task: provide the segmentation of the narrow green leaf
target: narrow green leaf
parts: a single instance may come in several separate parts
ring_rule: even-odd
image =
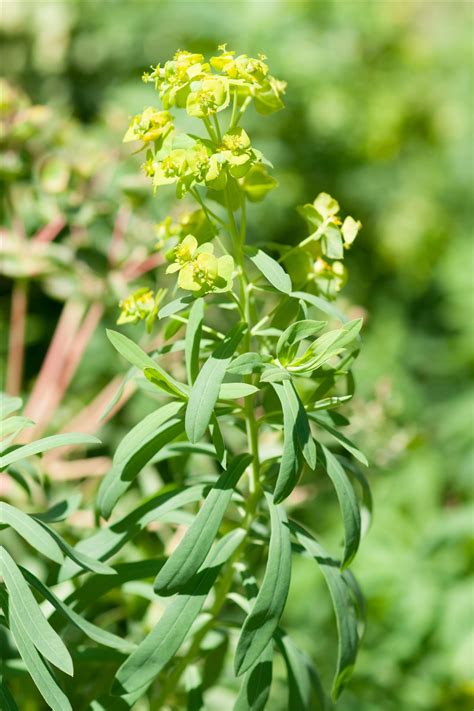
[[[99,439],[91,435],[76,433],[65,433],[44,438],[23,446],[17,448],[0,457],[0,467],[3,468],[14,462],[58,447],[72,445],[86,445],[101,444]]]
[[[175,380],[166,375],[168,374],[163,375],[163,371],[158,370],[155,368],[150,368],[144,368],[143,372],[147,380],[158,387],[169,395],[185,400],[189,394],[181,384],[179,387],[175,385]]]
[[[252,456],[248,454],[241,454],[233,459],[228,469],[222,473],[218,480],[208,494],[202,507],[181,541],[158,574],[154,584],[155,591],[162,595],[170,595],[183,587],[197,571],[205,559],[217,534],[227,508],[231,500],[234,488],[246,468],[252,462]]]
[[[201,672],[196,665],[189,665],[186,669],[184,675],[184,682],[187,698],[186,711],[204,711],[203,688]]]
[[[292,381],[286,379],[283,383],[283,388],[293,415],[295,426],[297,440],[308,466],[313,470],[316,466],[316,448],[312,436],[307,414],[299,396]]]
[[[158,312],[158,318],[162,319],[174,314],[178,313],[188,308],[195,298],[192,296],[182,296],[170,302],[162,307]]]
[[[357,654],[358,644],[357,620],[350,590],[345,582],[344,575],[340,572],[338,562],[331,558],[322,546],[304,529],[291,520],[290,527],[298,542],[307,553],[317,562],[324,577],[330,593],[335,614],[338,633],[338,658],[332,693],[335,701],[352,674]]]
[[[368,466],[368,461],[364,454],[344,435],[334,428],[327,424],[325,420],[312,413],[308,413],[308,417],[332,435],[341,445],[345,449],[351,454],[360,462],[366,466]]]
[[[0,393],[0,418],[2,420],[21,408],[23,403],[21,398],[17,397],[13,397],[8,395],[4,393]]]
[[[31,572],[20,566],[20,571],[27,582],[33,587],[47,600],[70,622],[84,633],[88,637],[99,644],[124,651],[129,652],[133,650],[135,645],[120,637],[104,630],[90,622],[73,610],[54,594],[52,590],[44,584],[35,576]]]
[[[32,643],[25,631],[25,627],[20,620],[18,612],[12,610],[10,617],[10,624],[11,632],[17,646],[19,652],[27,668],[30,675],[43,698],[53,711],[72,711],[72,707],[68,699],[58,685],[57,682]]]
[[[214,407],[219,396],[219,391],[228,365],[246,329],[246,325],[239,323],[231,329],[225,340],[221,343],[207,360],[200,371],[192,388],[186,411],[185,422],[186,433],[190,441],[195,443],[202,438],[209,424]]]
[[[146,417],[126,435],[116,450],[113,460],[113,466],[102,481],[98,492],[98,507],[104,517],[108,518],[114,506],[118,500],[129,487],[139,472],[152,457],[164,446],[182,432],[183,423],[178,414],[182,406],[182,402],[171,402],[161,407]]]
[[[245,249],[246,255],[274,288],[286,294],[290,294],[292,290],[292,285],[290,277],[285,271],[279,263],[263,251],[259,249],[249,247]]]
[[[164,380],[170,383],[185,395],[182,385],[165,371],[147,354],[134,342],[121,333],[108,329],[106,332],[109,339],[116,350],[130,363],[142,371],[146,368],[150,368],[158,372]]]
[[[90,556],[84,554],[77,551],[71,546],[58,534],[54,530],[49,528],[43,523],[39,521],[38,522],[49,535],[54,539],[58,546],[64,553],[69,558],[85,570],[97,573],[103,575],[110,575],[115,573],[114,569]]]
[[[268,366],[262,374],[260,378],[260,382],[266,382],[271,383],[276,382],[281,383],[285,380],[290,380],[291,376],[289,372],[281,367],[275,366]]]
[[[0,502],[0,524],[10,526],[28,543],[42,554],[57,563],[62,564],[64,560],[64,557],[59,546],[49,532],[43,528],[39,522],[27,514],[5,502]]]
[[[144,579],[154,577],[162,566],[164,562],[162,558],[155,558],[151,559],[147,559],[126,563],[115,564],[115,574],[106,576],[94,574],[86,579],[64,602],[70,606],[73,606],[75,611],[79,612],[90,606],[91,599],[96,601],[111,591],[119,588],[129,581],[135,581]],[[57,613],[54,613],[51,619],[53,620]]]
[[[276,350],[277,356],[281,364],[285,365],[287,362],[291,362],[296,356],[300,342],[314,336],[327,326],[327,322],[304,319],[296,322],[290,325],[281,335],[277,343]]]
[[[260,371],[264,366],[265,361],[263,356],[257,353],[249,352],[240,355],[233,359],[227,368],[227,373],[238,375],[249,375]]]
[[[251,384],[236,382],[234,383],[224,383],[220,386],[219,395],[219,399],[237,399],[254,394],[259,391],[258,387]]]
[[[219,423],[217,416],[213,412],[211,419],[210,428],[211,438],[214,445],[217,458],[222,467],[225,468],[227,467],[227,452],[221,429]]]
[[[73,675],[73,664],[69,653],[62,640],[45,618],[19,569],[6,549],[0,546],[0,569],[10,597],[10,618],[16,617],[18,629],[49,661],[67,674]]]
[[[13,416],[1,421],[0,426],[0,434],[1,440],[0,447],[3,451],[12,442],[25,427],[30,427],[35,424],[33,420],[22,416]]]
[[[345,324],[342,328],[330,331],[319,337],[302,355],[298,357],[287,366],[289,371],[296,372],[310,372],[322,366],[345,349],[358,335],[362,325],[362,319],[357,319]]]
[[[74,494],[65,499],[58,502],[49,508],[46,512],[34,514],[35,518],[40,520],[45,523],[52,523],[66,520],[69,516],[76,512],[80,505],[83,496],[79,493],[78,494]]]
[[[309,304],[317,308],[324,313],[337,319],[343,323],[347,322],[348,318],[335,306],[331,303],[322,298],[306,292],[297,291],[290,294],[292,297],[300,299]]]
[[[325,696],[318,673],[311,661],[293,642],[289,636],[280,628],[275,636],[278,645],[284,659],[287,670],[288,690],[288,710],[297,709],[301,711],[325,711],[326,705]]]
[[[360,543],[361,535],[361,522],[360,511],[356,495],[349,478],[336,457],[323,445],[321,445],[322,459],[322,464],[333,483],[336,491],[343,520],[344,528],[344,553],[341,565],[343,569],[347,567],[356,555]]]
[[[235,672],[238,676],[244,673],[254,664],[269,642],[278,626],[286,601],[289,589],[291,574],[291,548],[290,535],[287,516],[282,506],[273,504],[270,496],[266,495],[271,517],[271,532],[267,565],[261,588],[254,603],[252,610],[245,620],[237,646],[235,657]]]
[[[19,711],[18,707],[14,699],[5,683],[3,679],[0,679],[0,702],[1,708],[5,711]]]
[[[191,386],[194,382],[199,372],[199,360],[200,344],[204,315],[204,299],[198,298],[193,304],[189,316],[185,338],[185,357],[187,377],[188,384]]]
[[[90,537],[77,543],[74,551],[93,556],[99,560],[105,560],[117,552],[129,541],[153,521],[162,520],[171,512],[184,506],[201,500],[206,489],[206,485],[195,485],[197,486],[173,488],[166,487],[157,494],[146,500],[133,511],[110,525],[102,528]],[[61,580],[66,580],[81,571],[81,567],[68,559],[64,564],[59,576]]]
[[[185,590],[168,605],[158,623],[133,653],[118,670],[112,690],[112,694],[121,695],[146,687],[175,655],[188,633],[201,610],[206,598],[214,583],[221,567],[239,546],[246,534],[243,529],[236,529],[219,540],[214,549],[209,555],[200,571],[188,584]]]
[[[232,711],[263,711],[267,703],[270,692],[272,677],[273,649],[273,641],[271,640],[260,655],[255,663],[246,673],[238,696]]]
[[[371,525],[373,509],[373,502],[371,489],[368,480],[357,464],[344,458],[343,463],[344,468],[350,471],[350,472],[361,486],[362,492],[361,526],[361,539],[365,536]]]
[[[297,482],[301,469],[301,463],[300,450],[298,446],[295,417],[293,412],[290,406],[282,383],[274,382],[270,382],[280,400],[282,406],[283,416],[283,449],[276,483],[274,493],[274,500],[276,503],[280,502],[288,496],[294,488]]]

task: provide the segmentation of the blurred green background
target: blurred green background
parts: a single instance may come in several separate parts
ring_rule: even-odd
[[[353,568],[366,593],[369,624],[354,678],[337,707],[344,711],[471,711],[474,705],[474,662],[472,554],[473,391],[471,378],[474,364],[472,198],[474,154],[473,9],[472,2],[415,0],[282,1],[243,2],[77,1],[59,2],[4,2],[1,63],[8,78],[26,91],[35,102],[48,104],[86,124],[109,145],[119,144],[129,116],[154,103],[156,95],[139,80],[144,69],[170,57],[179,48],[210,53],[223,41],[239,53],[266,53],[272,74],[287,81],[286,110],[265,119],[251,115],[249,133],[273,164],[280,186],[250,221],[253,237],[296,242],[306,234],[294,207],[324,190],[338,198],[343,212],[361,220],[364,228],[347,260],[351,276],[341,301],[366,315],[364,347],[356,369],[358,388],[350,433],[369,455],[375,504],[374,523]],[[295,638],[316,660],[327,682],[335,660],[334,627],[323,584],[312,567],[300,562],[295,568],[285,624],[295,630]],[[44,297],[31,307],[35,332],[27,351],[27,386],[33,379],[59,310],[54,300]],[[92,363],[105,341],[97,334],[72,385],[72,394],[87,403],[87,384],[122,368],[113,357]],[[335,500],[324,498],[302,516],[318,530],[339,531]],[[140,405],[132,405],[118,421],[135,422]],[[4,280],[1,293],[3,312],[8,314],[9,282]],[[114,442],[114,421],[106,434]]]

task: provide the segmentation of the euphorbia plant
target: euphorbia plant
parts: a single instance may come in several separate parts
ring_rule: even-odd
[[[145,152],[144,168],[159,196],[163,186],[175,185],[177,198],[194,198],[198,208],[158,224],[158,247],[168,258],[167,274],[158,274],[158,291],[140,288],[123,301],[119,323],[146,321],[147,329],[160,332],[149,353],[120,332],[109,331],[110,342],[133,366],[126,378],[135,377],[157,406],[123,438],[100,488],[97,505],[100,514],[111,521],[76,549],[105,562],[150,523],[160,523],[154,560],[135,562],[107,582],[111,588],[156,574],[149,596],[166,607],[159,619],[117,668],[111,690],[125,708],[148,698],[152,708],[203,708],[202,698],[210,687],[231,686],[235,689],[234,709],[263,709],[269,700],[274,653],[280,653],[288,670],[288,709],[313,709],[326,703],[313,664],[281,625],[290,586],[292,555],[303,555],[316,561],[327,583],[337,619],[339,650],[332,697],[337,698],[353,669],[360,635],[361,595],[348,567],[357,552],[362,532],[360,503],[352,483],[357,479],[366,505],[370,500],[367,484],[355,461],[367,463],[355,445],[338,430],[349,422],[337,409],[352,398],[354,386],[350,368],[358,352],[361,320],[348,321],[331,301],[345,282],[344,255],[361,225],[348,216],[342,223],[337,202],[324,192],[301,210],[311,232],[298,246],[274,244],[261,228],[258,243],[247,244],[247,203],[262,200],[278,183],[268,172],[270,166],[240,124],[251,104],[263,116],[283,108],[284,83],[270,76],[264,57],[236,56],[224,47],[208,63],[202,55],[179,51],[172,60],[144,75],[145,82],[154,82],[163,104],[163,111],[150,107],[134,118],[124,140],[138,142]],[[300,481],[322,483],[325,478],[335,487],[343,520],[344,542],[340,557],[329,554],[313,535],[287,514],[307,491]],[[163,486],[127,514],[133,483],[148,464],[154,464]],[[204,130],[178,131],[172,111],[181,109]],[[93,584],[84,583],[67,601],[85,601]],[[62,568],[62,580],[81,574],[81,568],[70,561]],[[107,694],[94,702],[94,709],[112,708],[115,702]],[[120,498],[120,514],[113,515]]]

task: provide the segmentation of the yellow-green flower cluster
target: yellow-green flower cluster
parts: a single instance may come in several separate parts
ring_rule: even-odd
[[[190,116],[205,118],[226,108],[232,99],[243,110],[252,99],[258,112],[268,114],[283,108],[282,96],[287,84],[271,76],[263,54],[254,59],[244,54],[236,56],[235,52],[227,50],[225,45],[220,45],[220,55],[211,57],[209,62],[200,54],[179,50],[172,59],[161,65],[152,68],[152,72],[143,74],[144,82],[154,82],[165,109],[173,106],[186,109]]]
[[[160,291],[155,297],[151,289],[145,288],[140,288],[130,294],[124,299],[119,302],[121,312],[116,324],[135,323],[145,320],[147,324],[147,329],[150,330],[158,312],[158,302],[163,295]]]
[[[220,45],[220,55],[211,58],[210,62],[212,67],[228,78],[232,93],[236,92],[239,105],[244,105],[253,99],[257,111],[262,114],[268,114],[282,109],[284,105],[281,97],[285,93],[286,83],[277,79],[269,74],[269,67],[265,62],[266,56],[261,54],[256,58],[251,58],[244,54],[236,56],[234,51],[227,50],[225,45]]]
[[[295,281],[313,281],[319,291],[329,298],[334,298],[347,281],[347,273],[343,263],[344,255],[344,250],[349,248],[356,237],[361,227],[361,223],[348,215],[343,222],[339,216],[340,207],[337,201],[326,193],[320,193],[312,204],[301,205],[298,210],[305,220],[311,234],[302,241],[297,250],[292,252],[284,262],[288,269],[295,272]]]
[[[218,145],[212,145],[210,141],[205,141],[184,136],[177,137],[177,141],[171,141],[171,146],[176,145],[163,155],[157,154],[155,158],[149,157],[145,165],[145,171],[153,180],[154,188],[170,184],[176,184],[177,197],[182,197],[196,184],[204,185],[215,190],[223,190],[227,184],[229,175],[236,179],[244,177],[253,165],[260,163],[263,157],[260,151],[252,147],[247,133],[241,127],[235,127],[227,132]]]
[[[232,277],[234,269],[234,260],[229,254],[217,258],[214,254],[214,244],[207,242],[199,245],[197,239],[189,233],[174,251],[175,261],[167,268],[166,273],[172,273],[179,272],[178,279],[178,286],[183,289],[203,294],[215,291],[228,291],[232,286]]]
[[[210,222],[205,213],[202,209],[184,212],[174,221],[170,215],[155,225],[155,229],[158,240],[155,249],[162,249],[168,240],[182,240],[186,235],[191,234],[197,238],[199,243],[207,241],[213,238],[216,234],[216,230],[212,222]]]
[[[152,107],[148,107],[140,114],[134,116],[122,142],[128,142],[140,140],[146,145],[151,142],[154,142],[161,146],[166,137],[173,131],[173,118],[168,111],[159,111]]]

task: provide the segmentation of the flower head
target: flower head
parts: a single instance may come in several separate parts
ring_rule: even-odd
[[[140,114],[134,116],[128,129],[123,139],[123,142],[128,142],[140,140],[146,144],[152,141],[157,141],[161,144],[164,140],[173,130],[173,118],[168,111],[158,111],[152,107],[148,107]]]

